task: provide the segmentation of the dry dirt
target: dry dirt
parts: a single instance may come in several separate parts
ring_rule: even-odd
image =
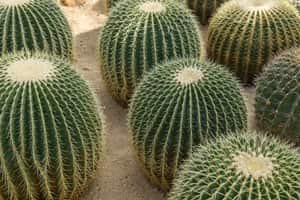
[[[84,6],[76,7],[62,7],[69,21],[73,31],[75,51],[75,61],[76,69],[90,84],[97,96],[101,101],[106,119],[106,142],[105,157],[98,174],[88,191],[82,196],[81,200],[166,200],[166,196],[155,188],[150,185],[143,175],[137,164],[131,151],[126,123],[127,110],[120,107],[110,96],[106,90],[101,79],[100,68],[97,55],[97,49],[99,32],[107,19],[103,0],[88,0]],[[245,89],[245,96],[247,100],[249,115],[249,126],[253,128],[253,103],[254,89]]]

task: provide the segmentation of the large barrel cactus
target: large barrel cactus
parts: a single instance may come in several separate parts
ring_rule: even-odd
[[[212,20],[209,27],[207,50],[209,58],[228,67],[245,83],[252,84],[254,80],[262,70],[263,65],[267,63],[273,56],[281,51],[300,44],[300,18],[296,9],[288,1],[282,0],[234,0],[224,4],[224,6],[220,9]]]
[[[166,60],[178,57],[199,57],[201,48],[200,43],[200,35],[195,21],[190,13],[182,3],[171,1],[133,0],[126,0],[119,3],[112,11],[108,20],[101,33],[100,46],[100,55],[102,75],[111,94],[120,104],[126,106],[136,86],[145,73],[151,69],[156,63],[160,63]]]
[[[300,49],[291,49],[276,57],[270,64],[266,66],[266,70],[262,74],[262,75],[257,82],[257,90],[255,107],[256,111],[256,119],[258,127],[263,130],[300,143],[300,87],[299,83],[300,77]]]
[[[0,0],[0,57],[4,54],[19,51],[46,51],[49,53],[57,55],[64,58],[71,59],[72,57],[72,34],[68,23],[61,10],[58,6],[55,0]]]
[[[196,149],[192,156],[183,166],[178,177],[174,182],[173,188],[169,196],[169,200],[206,200],[210,199],[215,200],[247,200],[285,200],[300,199],[300,192],[298,183],[300,182],[300,155],[298,150],[291,148],[291,146],[283,143],[272,137],[267,137],[261,134],[255,133],[241,133],[225,137],[221,137],[213,141],[206,145],[201,146]]]
[[[221,66],[211,63],[201,62],[197,60],[181,60],[179,61],[173,61],[157,67],[142,81],[132,99],[129,114],[129,131],[131,132],[133,144],[135,151],[144,171],[151,182],[164,190],[169,189],[171,183],[183,159],[187,158],[193,147],[219,134],[224,134],[245,129],[247,125],[246,120],[246,108],[237,82],[233,79],[232,75]]]
[[[79,195],[91,180],[98,166],[98,162],[101,157],[102,131],[102,122],[98,112],[95,100],[86,83],[71,69],[70,65],[56,58],[41,54],[39,55],[18,54],[3,57],[0,61],[0,166],[0,200],[65,200],[78,199]]]
[[[199,18],[202,25],[207,25],[209,20],[220,6],[225,2],[229,0],[186,0],[188,4],[188,5]]]

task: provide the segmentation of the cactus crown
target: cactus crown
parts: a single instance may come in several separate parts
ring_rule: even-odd
[[[245,152],[241,152],[233,156],[233,167],[235,168],[237,172],[242,174],[247,177],[251,176],[252,177],[257,180],[257,179],[262,178],[267,178],[271,176],[274,168],[274,165],[271,159],[260,154],[261,155],[252,154]]]
[[[32,0],[0,0],[0,5],[9,6],[15,6],[25,4],[30,2]]]
[[[202,71],[202,70],[191,67],[186,67],[188,68],[184,68],[178,71],[176,76],[175,78],[177,82],[181,85],[188,85],[193,83],[197,83],[199,81],[203,78],[204,74]]]
[[[7,73],[10,78],[12,81],[21,82],[40,81],[49,79],[53,73],[54,67],[50,62],[44,60],[38,59],[28,59],[26,60],[19,60],[12,63],[7,67]]]
[[[237,1],[239,2],[241,7],[246,10],[255,11],[261,11],[270,9],[275,6],[278,0],[240,0],[242,1]]]
[[[139,5],[139,9],[144,12],[149,13],[158,13],[166,11],[166,6],[162,3],[164,2],[152,1],[145,1],[147,2],[143,2]]]

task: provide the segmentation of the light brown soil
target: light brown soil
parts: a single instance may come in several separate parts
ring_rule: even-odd
[[[97,56],[97,49],[99,32],[107,19],[104,11],[105,6],[103,0],[87,0],[86,5],[79,7],[62,7],[72,27],[75,43],[75,56],[76,70],[90,83],[91,87],[96,93],[102,104],[106,118],[106,142],[105,157],[98,175],[88,191],[82,196],[81,200],[165,200],[166,196],[155,188],[150,185],[144,176],[135,160],[130,146],[129,137],[126,124],[126,119],[127,111],[119,106],[110,96],[106,90],[104,85],[101,79],[100,68]],[[247,99],[247,103],[249,107],[249,125],[253,128],[253,105],[254,89],[247,89],[247,92],[244,92]]]

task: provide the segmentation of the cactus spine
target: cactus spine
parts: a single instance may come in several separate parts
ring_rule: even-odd
[[[227,0],[187,0],[188,5],[199,18],[202,25],[207,25],[209,20],[220,6],[225,2],[229,1]]]
[[[246,118],[246,108],[237,82],[231,77],[233,76],[221,66],[211,63],[201,62],[197,60],[180,60],[164,64],[156,67],[140,84],[133,97],[129,112],[129,131],[131,132],[134,149],[145,173],[151,182],[164,190],[168,190],[180,164],[189,154],[194,146],[211,138],[219,134],[225,134],[234,131],[245,129],[247,125]]]
[[[273,56],[283,50],[300,44],[300,20],[298,12],[291,4],[283,0],[234,0],[224,4],[224,5],[211,21],[209,28],[207,49],[209,58],[230,68],[234,73],[238,77],[245,83],[252,83],[262,70],[263,65],[267,63]]]
[[[266,66],[266,69],[257,82],[256,105],[255,103],[256,112],[257,126],[263,130],[272,133],[299,143],[300,133],[300,95],[299,97],[300,89],[299,83],[300,77],[300,57],[299,59],[300,49],[295,48],[287,51],[274,59],[270,64]]]
[[[219,138],[214,141],[209,142],[209,144],[198,147],[187,162],[183,166],[169,196],[168,200],[172,200],[195,199],[199,200],[216,199],[228,200],[237,199],[249,199],[272,200],[295,199],[300,199],[300,192],[297,184],[300,180],[300,174],[299,170],[300,164],[300,155],[298,150],[292,149],[290,145],[285,144],[274,138],[261,135],[263,134],[249,133],[238,134]]]
[[[0,0],[0,57],[4,54],[19,51],[43,51],[60,56],[64,58],[71,59],[72,57],[72,34],[68,23],[61,10],[55,1],[51,0]]]
[[[101,156],[102,136],[102,121],[97,112],[95,101],[86,83],[71,68],[69,64],[65,63],[59,59],[42,54],[27,55],[28,53],[5,56],[0,61],[0,155],[0,199],[23,200],[39,200],[43,199],[52,200],[75,200],[87,185],[93,176],[98,166],[98,162]]]
[[[103,78],[112,96],[122,105],[127,106],[129,100],[135,88],[145,73],[152,69],[155,64],[163,62],[169,59],[180,57],[200,57],[200,52],[201,48],[200,41],[200,35],[198,31],[197,26],[191,14],[183,4],[173,1],[160,1],[144,0],[140,1],[134,0],[128,0],[120,2],[112,11],[108,20],[101,33],[100,46],[100,53],[101,67]]]

